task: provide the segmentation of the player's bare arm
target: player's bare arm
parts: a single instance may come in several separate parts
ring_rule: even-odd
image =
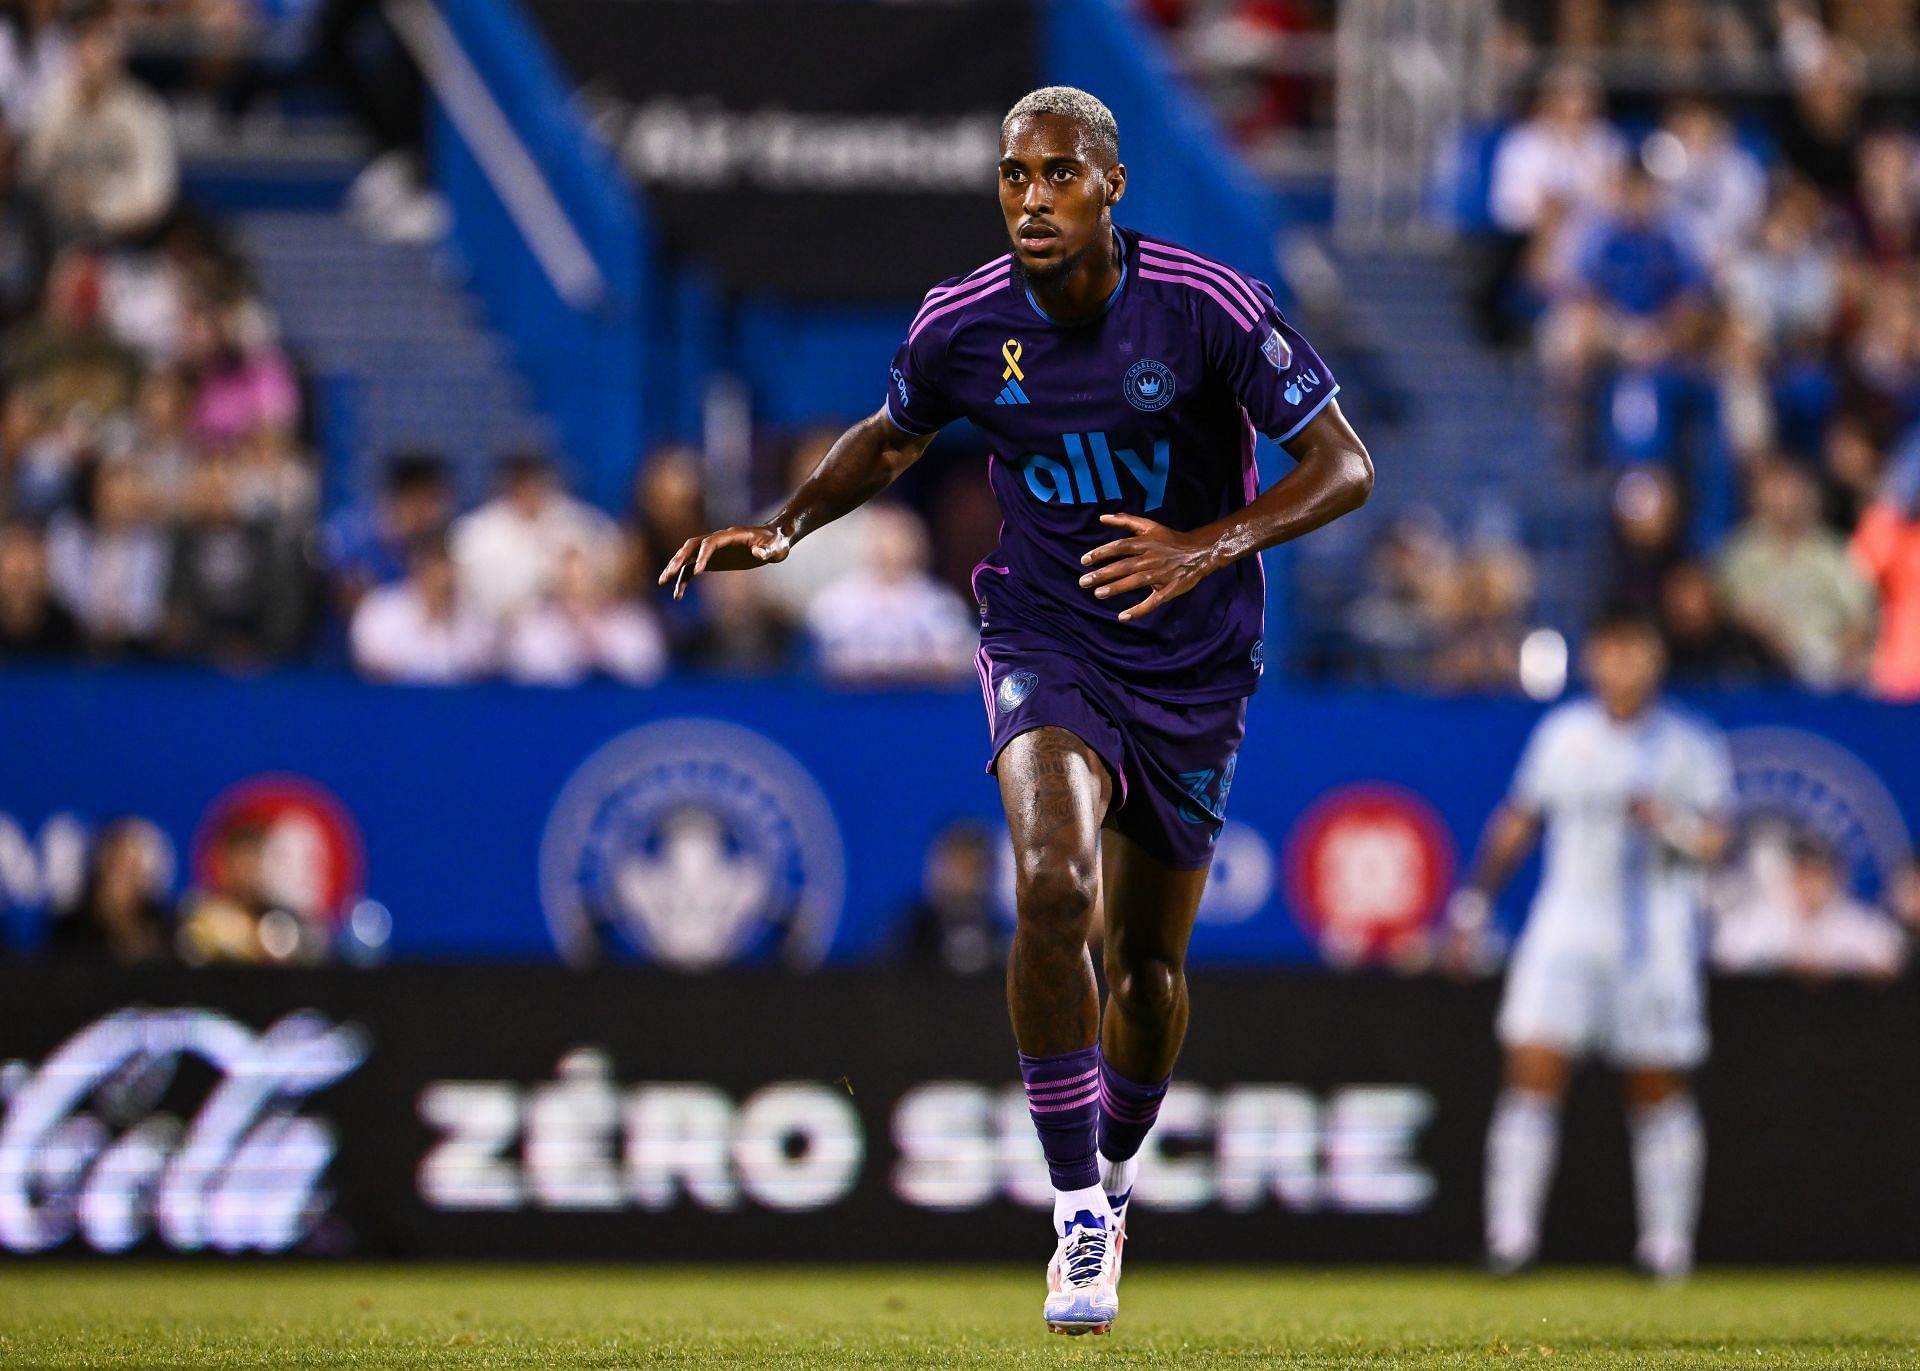
[[[1467,882],[1451,899],[1447,908],[1444,962],[1453,974],[1465,974],[1477,965],[1491,918],[1493,902],[1536,845],[1544,828],[1541,816],[1509,801],[1500,805],[1489,820]]]
[[[730,527],[687,540],[674,554],[658,579],[662,586],[673,580],[675,599],[683,595],[686,578],[710,571],[742,570],[786,559],[794,545],[809,533],[855,509],[884,490],[921,456],[935,435],[912,435],[898,428],[882,409],[848,429],[776,514],[766,524]]]
[[[1466,888],[1487,900],[1495,899],[1533,849],[1542,831],[1542,821],[1539,815],[1509,801],[1499,807],[1489,821]]]
[[[1079,582],[1101,599],[1150,588],[1148,597],[1117,615],[1122,622],[1131,622],[1187,592],[1207,576],[1246,557],[1304,535],[1362,506],[1373,488],[1374,472],[1370,455],[1334,401],[1328,404],[1285,448],[1297,463],[1292,471],[1240,511],[1212,525],[1184,533],[1140,516],[1122,513],[1102,516],[1102,523],[1128,530],[1129,536],[1099,546],[1081,559],[1091,569]]]

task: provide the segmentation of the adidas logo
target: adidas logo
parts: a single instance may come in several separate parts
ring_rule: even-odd
[[[995,400],[995,405],[1023,405],[1031,403],[1020,386],[1017,380],[1009,380]]]

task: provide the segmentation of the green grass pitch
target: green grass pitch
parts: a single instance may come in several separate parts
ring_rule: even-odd
[[[1128,1276],[1113,1336],[1071,1339],[1047,1335],[1039,1317],[1040,1268],[924,1270],[203,1265],[10,1265],[0,1268],[0,1368],[236,1367],[1047,1368],[1358,1367],[1371,1368],[1920,1367],[1920,1276],[1910,1272],[1712,1273],[1681,1289],[1657,1289],[1626,1274],[1560,1271],[1498,1282],[1466,1273],[1143,1269]]]

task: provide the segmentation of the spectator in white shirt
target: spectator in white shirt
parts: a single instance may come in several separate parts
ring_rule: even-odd
[[[653,616],[637,604],[619,602],[610,595],[605,574],[577,547],[563,552],[551,591],[543,604],[521,616],[510,632],[505,647],[506,671],[511,678],[525,684],[572,685],[600,673],[630,685],[650,685],[663,675],[669,662],[665,637]]]
[[[443,541],[428,537],[414,549],[407,579],[368,591],[355,610],[349,628],[355,668],[371,679],[405,684],[448,685],[469,682],[492,674],[498,660],[495,626],[467,603]]]
[[[1475,310],[1488,341],[1509,346],[1524,341],[1526,329],[1514,312],[1515,284],[1524,280],[1536,295],[1550,291],[1563,268],[1573,230],[1604,207],[1625,152],[1624,140],[1600,115],[1601,90],[1595,77],[1585,68],[1569,65],[1550,70],[1542,82],[1533,118],[1509,127],[1496,147],[1490,175],[1488,211],[1494,230],[1484,269],[1475,291]]]
[[[1767,204],[1767,177],[1757,158],[1737,141],[1727,117],[1717,108],[1704,100],[1687,98],[1670,105],[1662,128],[1645,144],[1645,160],[1664,191],[1667,205],[1708,265],[1717,268],[1752,235]]]
[[[25,152],[25,179],[40,188],[64,230],[75,235],[132,238],[152,230],[173,206],[178,187],[178,163],[168,111],[156,96],[128,77],[120,22],[104,4],[76,23],[70,69],[45,99]]]
[[[911,511],[896,505],[873,506],[866,567],[830,584],[811,604],[806,619],[824,675],[843,685],[943,681],[961,678],[969,669],[978,634],[975,618],[964,598],[928,574],[929,548],[925,527]]]
[[[1776,351],[1799,346],[1817,347],[1824,341],[1840,304],[1840,258],[1837,249],[1821,232],[1826,212],[1817,190],[1806,181],[1787,181],[1766,212],[1755,241],[1737,246],[1723,266],[1722,289],[1728,309],[1768,348]]]
[[[145,483],[131,463],[94,460],[82,472],[77,512],[64,512],[51,523],[48,539],[49,570],[56,595],[81,626],[90,648],[100,654],[153,647],[163,629],[169,583],[170,550],[166,529],[153,518]]]
[[[1802,834],[1790,843],[1784,877],[1773,890],[1769,881],[1754,892],[1755,898],[1736,906],[1719,919],[1712,950],[1717,968],[1738,973],[1789,973],[1814,979],[1839,978],[1889,979],[1898,974],[1905,957],[1905,939],[1897,922],[1852,898],[1845,889],[1834,850],[1817,837]]]
[[[1623,139],[1600,115],[1600,88],[1594,75],[1585,68],[1570,65],[1556,68],[1544,77],[1534,118],[1510,128],[1497,147],[1491,174],[1490,211],[1497,227],[1510,234],[1530,235],[1544,227],[1555,209],[1574,217],[1605,209],[1616,169],[1621,165],[1625,151]]]
[[[562,555],[570,549],[580,550],[599,567],[611,568],[620,553],[618,528],[605,514],[561,491],[550,460],[534,451],[509,454],[499,464],[499,494],[454,523],[450,542],[464,600],[496,624],[505,626],[521,613],[535,606],[553,583]]]

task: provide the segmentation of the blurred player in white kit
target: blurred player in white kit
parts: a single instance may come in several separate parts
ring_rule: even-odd
[[[1528,1265],[1538,1252],[1542,1215],[1556,1157],[1562,1103],[1574,1065],[1596,1055],[1623,1073],[1637,1202],[1639,1263],[1660,1279],[1680,1279],[1690,1271],[1705,1154],[1704,1132],[1688,1079],[1709,1049],[1704,1000],[1705,876],[1731,841],[1732,766],[1724,738],[1715,728],[1662,702],[1665,647],[1650,621],[1611,615],[1591,627],[1581,663],[1593,696],[1557,706],[1541,719],[1527,744],[1508,797],[1490,819],[1471,878],[1449,905],[1452,958],[1465,964],[1483,947],[1494,897],[1546,832],[1541,885],[1511,959],[1497,1030],[1506,1055],[1505,1078],[1489,1131],[1486,1161],[1486,1233],[1490,1266],[1504,1273]]]

